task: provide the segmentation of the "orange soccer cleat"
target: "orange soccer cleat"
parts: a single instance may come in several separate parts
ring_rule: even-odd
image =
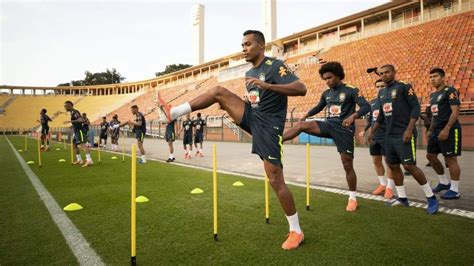
[[[286,250],[292,250],[298,248],[303,241],[304,241],[304,234],[302,231],[301,234],[299,234],[294,231],[290,231],[288,235],[288,237],[282,245],[282,248]]]

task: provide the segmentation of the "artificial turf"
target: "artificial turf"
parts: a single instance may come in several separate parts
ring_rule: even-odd
[[[265,224],[264,209],[264,181],[223,174],[219,174],[219,242],[213,241],[212,204],[212,172],[158,162],[150,161],[143,165],[138,165],[138,194],[149,198],[150,202],[137,204],[137,263],[142,264],[367,264],[443,264],[472,265],[474,261],[472,232],[474,228],[474,220],[445,214],[429,216],[420,208],[387,207],[381,202],[359,199],[359,210],[354,213],[345,212],[346,196],[320,191],[312,191],[312,207],[310,211],[305,211],[305,189],[291,185],[306,240],[303,245],[295,251],[283,251],[280,246],[288,231],[287,223],[276,198],[271,191],[270,204],[270,224]],[[130,157],[123,164],[120,155],[118,160],[111,160],[113,154],[102,152],[102,162],[98,165],[95,150],[92,155],[96,162],[92,167],[84,169],[69,163],[69,150],[64,150],[62,145],[54,144],[51,151],[42,153],[43,168],[39,168],[36,164],[30,166],[62,208],[72,202],[80,203],[85,209],[66,213],[106,264],[128,264],[130,260]],[[0,264],[16,264],[17,258],[21,257],[21,264],[38,264],[45,263],[68,264],[75,261],[65,242],[22,170],[5,139],[0,137],[1,178],[0,205],[2,212],[1,219]],[[36,141],[30,138],[28,151],[20,153],[25,160],[37,161]],[[23,137],[9,137],[17,149],[23,149]],[[205,193],[194,195],[189,192],[196,187],[202,188]],[[231,186],[236,181],[244,182],[244,187]],[[58,163],[60,158],[66,159],[65,163]]]

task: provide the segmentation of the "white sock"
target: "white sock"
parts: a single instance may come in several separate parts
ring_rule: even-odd
[[[290,216],[286,216],[287,219],[289,224],[289,231],[294,231],[299,234],[301,234],[302,233],[299,222],[298,214],[296,212],[294,215]]]
[[[449,180],[447,178],[445,172],[444,174],[438,175],[438,178],[440,183],[445,185],[449,184]]]
[[[141,157],[142,161],[146,161],[146,159],[145,155],[141,155]]]
[[[349,191],[349,199],[356,200],[356,193],[358,192],[354,191]]]
[[[421,187],[423,190],[427,198],[432,197],[434,195],[432,190],[429,184],[427,183],[423,185],[421,185]]]
[[[199,153],[202,153],[202,149],[199,149]]]
[[[380,185],[385,186],[387,185],[387,180],[385,176],[378,176],[378,177],[380,184]]]
[[[90,154],[86,154],[86,159],[87,161],[91,161],[92,160]]]
[[[459,181],[451,180],[451,184],[450,189],[451,190],[455,192],[459,192]]]
[[[407,198],[405,189],[404,185],[400,186],[396,186],[397,193],[399,198]]]
[[[389,188],[393,189],[395,186],[393,179],[387,178],[387,182],[388,180],[387,184],[387,188]]]
[[[78,161],[82,161],[82,158],[80,154],[76,154],[76,157]]]
[[[185,103],[171,108],[170,112],[171,118],[171,120],[174,120],[178,118],[191,112],[192,111],[190,106],[188,102]]]
[[[169,156],[170,159],[173,159],[174,157],[175,156],[171,153]]]

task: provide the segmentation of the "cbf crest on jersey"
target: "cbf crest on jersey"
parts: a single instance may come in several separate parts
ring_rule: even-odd
[[[340,93],[339,96],[339,101],[342,102],[344,101],[346,97],[345,93]]]
[[[397,91],[398,90],[394,89],[391,91],[391,95],[392,99],[395,99],[397,95]]]
[[[441,93],[439,96],[438,94],[437,101],[438,102],[442,99],[443,95]]]
[[[260,73],[259,78],[259,80],[264,82],[266,78],[265,75],[265,73]]]

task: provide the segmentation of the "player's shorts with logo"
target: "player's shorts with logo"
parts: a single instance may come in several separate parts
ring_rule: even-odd
[[[192,145],[193,143],[192,134],[184,134],[183,141],[183,145],[189,145],[187,144]]]
[[[202,143],[203,141],[203,134],[202,132],[198,132],[197,134],[196,132],[194,139],[194,143]]]
[[[446,157],[457,156],[461,156],[462,139],[461,128],[451,128],[447,139],[443,141],[438,140],[438,136],[441,130],[434,130],[430,137],[428,141],[427,152],[432,154],[436,154],[441,153]]]
[[[384,144],[385,146],[384,139],[374,138],[369,146],[369,152],[371,156],[383,156],[385,155],[385,151]]]
[[[283,146],[283,141],[282,137],[284,128],[284,119],[277,117],[272,117],[267,114],[261,114],[254,110],[249,103],[246,103],[244,113],[239,126],[240,127],[247,132],[252,135],[252,153],[259,155],[262,160],[265,160],[277,166],[282,166]]]
[[[145,134],[145,132],[141,130],[137,129],[134,130],[135,136],[135,138],[139,141],[143,143]]]
[[[333,139],[339,153],[344,153],[354,157],[354,133],[352,129],[343,127],[339,122],[323,121],[316,121],[321,133],[320,137],[330,138]]]
[[[49,126],[42,126],[41,130],[41,134],[44,135],[48,135],[49,133]]]
[[[107,132],[105,131],[103,132],[101,132],[100,137],[100,139],[107,139]]]
[[[173,141],[175,141],[175,133],[173,132],[166,132],[165,134],[165,138],[166,142]]]
[[[87,136],[83,129],[78,129],[74,130],[73,140],[74,144],[78,145],[79,144],[86,143],[87,141]]]
[[[387,135],[385,138],[385,159],[387,164],[407,164],[416,165],[416,135],[413,135],[411,139],[407,142],[403,141],[403,135]]]

